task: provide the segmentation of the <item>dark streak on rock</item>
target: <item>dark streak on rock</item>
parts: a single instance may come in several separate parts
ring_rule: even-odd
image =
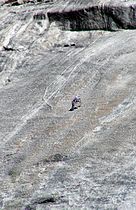
[[[8,47],[3,46],[4,50],[7,51],[15,51],[15,49]]]
[[[56,154],[52,156],[50,156],[49,161],[53,162],[57,162],[62,161],[67,159],[67,156],[65,156],[60,154]]]
[[[56,202],[56,199],[54,197],[50,197],[48,198],[40,198],[36,200],[33,204],[41,204],[54,203]]]
[[[51,155],[47,160],[47,158],[41,161],[36,164],[37,166],[41,164],[53,163],[57,162],[64,161],[68,160],[68,157],[66,155],[56,154],[55,155]]]
[[[39,20],[46,19],[46,14],[42,12],[36,14],[34,14],[33,19],[35,20]]]
[[[58,203],[60,199],[61,202],[63,198],[63,196],[57,197],[53,195],[48,195],[50,196],[41,197],[33,199],[32,200],[30,204],[25,207],[25,210],[35,210],[37,205],[43,204],[47,205],[53,203]]]

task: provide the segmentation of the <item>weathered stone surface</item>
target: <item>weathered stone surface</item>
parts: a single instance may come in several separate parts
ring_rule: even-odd
[[[82,8],[76,9],[78,8],[71,9],[67,9],[60,11],[50,12],[48,13],[50,21],[57,21],[62,27],[62,29],[69,30],[74,30],[78,31],[85,30],[100,30],[102,29],[107,30],[128,29],[135,29],[136,27],[136,4],[132,4],[128,6],[121,4],[123,5],[98,5]]]
[[[14,6],[4,6],[0,8],[0,117],[0,210],[59,210],[68,209],[72,210],[87,209],[117,209],[121,210],[128,209],[135,209],[136,203],[136,195],[135,191],[136,185],[136,108],[136,30],[119,30],[112,32],[106,30],[125,28],[131,23],[135,24],[134,13],[129,9],[136,6],[134,1],[123,2],[119,1],[83,1],[56,1],[43,4],[29,4]],[[101,27],[84,30],[85,28],[70,28],[64,27],[71,16],[64,16],[71,11],[82,12],[85,5],[90,11],[89,15],[93,14],[91,8],[97,8],[95,17],[95,21],[99,21]],[[104,14],[105,19],[112,16],[116,27],[112,28],[112,23],[108,28],[102,19],[100,8],[113,8],[117,18],[116,22],[111,12]],[[74,95],[80,95],[82,102],[82,106],[70,113],[71,101]],[[87,25],[84,14],[81,21],[82,27]],[[116,24],[119,20],[124,26]],[[105,30],[93,30],[101,28]],[[77,16],[74,17],[78,23]],[[101,5],[105,2],[105,7]]]

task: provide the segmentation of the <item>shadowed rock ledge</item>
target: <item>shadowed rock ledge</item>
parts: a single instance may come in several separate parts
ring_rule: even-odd
[[[62,26],[62,29],[67,30],[79,31],[84,30],[107,30],[128,29],[136,29],[136,4],[132,4],[127,6],[123,5],[115,5],[117,6],[111,5],[106,5],[102,4],[104,5],[98,5],[90,7],[78,8],[72,10],[68,9],[56,12],[49,12],[48,14],[50,22],[55,21],[59,22],[60,26]]]

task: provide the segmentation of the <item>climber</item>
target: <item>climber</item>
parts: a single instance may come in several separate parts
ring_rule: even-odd
[[[72,110],[76,109],[81,106],[81,100],[80,96],[75,96],[72,101],[72,106],[70,110],[68,111],[74,111]]]

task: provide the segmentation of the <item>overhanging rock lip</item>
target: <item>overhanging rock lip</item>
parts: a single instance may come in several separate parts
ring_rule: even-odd
[[[96,7],[110,7],[108,8],[117,7],[115,8],[122,7],[127,7],[125,8],[132,6],[132,7],[136,7],[136,2],[122,2],[114,3],[107,2],[105,3],[101,4],[103,3],[97,4],[99,3],[92,4],[92,3],[85,5],[87,6],[83,5],[70,4],[66,6],[65,5],[63,6],[59,6],[59,7],[55,5],[53,6],[51,6],[53,7],[49,9],[49,13],[55,13],[55,12],[59,13],[73,11],[73,12],[78,10],[91,8]]]
[[[119,29],[136,29],[136,3],[127,4],[123,3],[118,5],[116,4],[103,4],[97,5],[99,4],[87,6],[82,6],[75,8],[71,6],[59,9],[53,8],[48,11],[48,15],[50,23],[51,22],[56,22],[61,23],[58,25],[61,25],[62,29],[67,30],[75,31],[90,30],[99,30],[97,29],[104,30],[115,31]]]

